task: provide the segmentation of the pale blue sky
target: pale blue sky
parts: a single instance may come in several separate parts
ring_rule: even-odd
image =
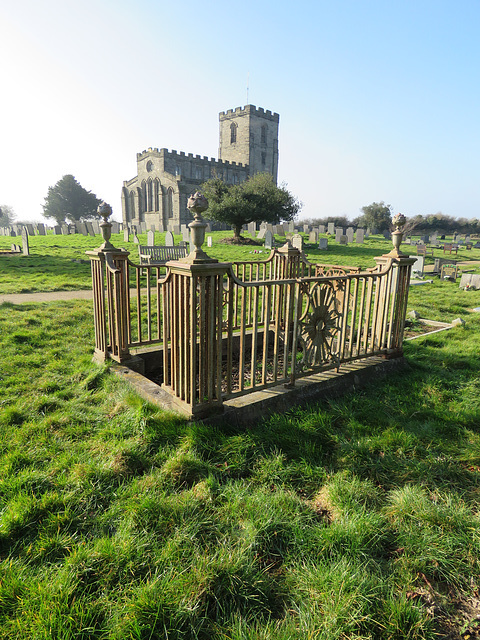
[[[40,219],[47,188],[69,172],[85,187],[111,203],[116,219],[121,218],[120,197],[122,182],[136,175],[136,153],[150,147],[164,147],[214,157],[218,156],[218,112],[246,104],[247,74],[249,78],[249,103],[280,113],[279,177],[305,205],[300,217],[357,216],[362,206],[381,199],[408,216],[441,212],[456,217],[480,217],[479,134],[480,0],[318,1],[279,2],[245,0],[241,3],[209,1],[97,0],[18,0],[8,3],[0,4],[0,78],[2,93],[0,108],[0,203],[11,205],[21,219]]]

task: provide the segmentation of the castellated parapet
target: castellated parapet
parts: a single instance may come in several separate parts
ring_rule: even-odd
[[[191,215],[186,206],[188,196],[199,188],[202,183],[213,177],[218,177],[230,184],[241,183],[256,172],[270,172],[276,183],[278,164],[278,132],[279,114],[251,105],[225,111],[219,113],[220,136],[219,159],[163,148],[151,147],[136,154],[137,176],[123,183],[122,196],[122,213],[124,223],[154,225],[159,229],[176,228],[191,221]]]

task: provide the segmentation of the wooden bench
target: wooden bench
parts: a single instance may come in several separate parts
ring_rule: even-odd
[[[181,259],[188,255],[188,250],[186,246],[168,246],[146,245],[138,245],[139,252],[140,264],[145,265],[165,265],[168,261]]]
[[[458,251],[458,246],[451,243],[447,243],[449,244],[444,244],[443,251],[445,254],[447,251],[451,254],[453,251],[456,255]]]
[[[434,254],[433,249],[428,250],[426,246],[427,245],[417,245],[416,249],[417,251],[417,255],[419,255],[425,257],[427,256],[427,253],[433,256]]]

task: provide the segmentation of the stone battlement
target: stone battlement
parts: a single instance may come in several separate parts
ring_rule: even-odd
[[[279,114],[274,112],[273,114],[270,110],[265,110],[261,107],[257,108],[256,106],[252,105],[246,105],[243,107],[238,107],[234,109],[230,109],[219,113],[219,117],[220,121],[226,119],[236,116],[248,114],[264,118],[265,119],[277,122],[279,121]]]
[[[196,164],[205,166],[213,164],[217,166],[226,166],[242,168],[248,167],[248,165],[241,163],[220,160],[215,158],[208,158],[208,156],[202,156],[175,150],[170,151],[165,148],[157,149],[159,148],[150,148],[147,150],[143,150],[141,153],[137,153],[137,162],[150,156],[161,157],[165,159],[172,159],[176,161],[194,160]]]

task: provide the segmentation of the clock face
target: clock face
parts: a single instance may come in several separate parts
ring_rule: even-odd
[[[147,163],[146,168],[148,172],[151,172],[153,169],[153,163],[150,159]]]

